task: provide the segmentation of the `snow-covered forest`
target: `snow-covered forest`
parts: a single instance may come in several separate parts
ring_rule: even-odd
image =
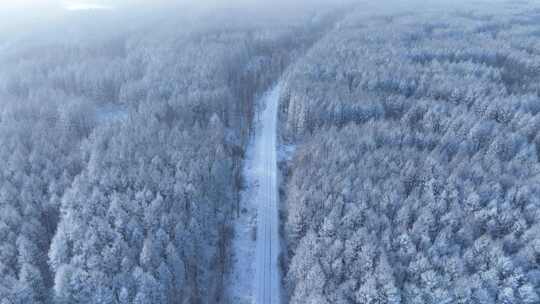
[[[161,20],[146,24],[134,20],[115,28],[117,15],[112,12],[77,13],[69,16],[54,28],[47,28],[13,43],[2,52],[0,79],[0,303],[216,303],[222,296],[222,283],[229,256],[228,247],[232,231],[230,221],[238,212],[238,191],[241,186],[240,172],[244,145],[249,136],[254,113],[254,97],[276,80],[288,63],[310,45],[333,18],[334,10],[306,10],[298,15],[242,18],[244,11],[216,11],[184,18],[173,13],[165,14]]]
[[[540,8],[527,1],[498,4],[443,8],[428,7],[414,11],[396,7],[391,11],[361,7],[341,21],[288,71],[286,89],[281,98],[282,133],[287,140],[298,145],[293,160],[288,164],[285,194],[287,252],[286,257],[286,282],[292,304],[305,303],[540,303],[540,178],[539,173],[540,134],[540,39]]]
[[[232,246],[262,245],[261,228],[250,227],[252,215],[260,225],[265,208],[257,208],[279,181],[279,199],[271,197],[268,208],[279,208],[282,296],[245,290],[248,303],[363,304],[536,304],[540,302],[540,5],[528,0],[512,1],[335,1],[320,0],[276,5],[265,4],[183,9],[179,6],[129,12],[116,9],[66,12],[42,24],[14,33],[0,30],[0,294],[0,304],[144,303],[208,303],[241,304],[227,293],[252,285],[234,281],[235,267],[255,264],[255,255],[236,253],[255,249]],[[274,127],[259,134],[270,98],[279,98],[277,148]],[[268,193],[249,196],[259,185],[245,179],[258,174]],[[246,165],[272,171],[244,175]],[[278,178],[275,171],[275,148],[280,156]],[[246,156],[256,138],[256,157]],[[266,247],[258,247],[258,260],[265,256]],[[263,94],[280,82],[270,97]]]

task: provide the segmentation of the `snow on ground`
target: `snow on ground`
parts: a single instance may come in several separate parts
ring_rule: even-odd
[[[278,101],[281,86],[278,84],[260,99],[262,111],[260,119],[256,124],[255,135],[247,149],[244,170],[244,176],[247,184],[246,190],[242,193],[241,206],[241,217],[235,221],[235,236],[233,240],[233,256],[231,273],[229,275],[228,292],[231,303],[240,304],[254,303],[261,304],[280,303],[280,279],[278,263],[279,245],[279,238],[278,227],[279,223],[278,214],[276,130]]]
[[[246,159],[244,167],[244,177],[246,181],[246,188],[241,195],[241,214],[235,223],[235,236],[233,240],[233,252],[232,269],[229,275],[229,287],[230,303],[241,304],[254,303],[252,299],[252,293],[254,286],[255,269],[256,227],[257,206],[254,200],[258,187],[254,174],[254,163],[253,153],[248,150],[253,150],[253,144],[251,144],[247,151],[250,158]]]

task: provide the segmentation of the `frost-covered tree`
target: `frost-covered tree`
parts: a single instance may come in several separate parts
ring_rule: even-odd
[[[9,48],[0,47],[0,249],[0,299],[9,303],[211,303],[223,297],[223,281],[230,254],[231,220],[240,212],[238,202],[244,146],[249,140],[255,110],[254,99],[277,79],[290,63],[302,54],[333,21],[336,15],[332,7],[308,7],[288,17],[281,12],[265,14],[265,18],[243,18],[248,7],[228,12],[212,11],[200,12],[156,11],[156,22],[130,17],[121,12],[91,14],[91,23],[85,14],[71,15],[24,37],[8,42]],[[211,14],[212,18],[201,17],[200,13]]]
[[[287,165],[284,188],[287,213],[285,228],[288,242],[287,285],[291,303],[305,303],[306,299],[324,299],[332,303],[519,303],[539,301],[535,244],[538,208],[538,123],[538,55],[531,49],[538,37],[530,34],[538,28],[529,12],[530,2],[509,7],[499,4],[480,6],[458,4],[407,12],[398,4],[394,7],[366,5],[351,13],[317,43],[289,70],[281,102],[282,135],[285,140],[298,145],[294,158]]]

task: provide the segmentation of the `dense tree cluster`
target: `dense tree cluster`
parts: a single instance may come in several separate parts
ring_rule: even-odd
[[[228,241],[231,235],[230,221],[236,213],[243,146],[248,138],[254,111],[254,98],[274,81],[293,58],[309,45],[333,17],[324,13],[319,21],[309,21],[314,12],[306,12],[288,20],[243,21],[227,12],[215,12],[217,21],[193,22],[190,18],[168,17],[151,27],[124,27],[120,30],[104,26],[97,12],[78,29],[72,23],[66,33],[41,33],[45,38],[31,37],[13,44],[2,53],[0,77],[0,299],[1,304],[30,303],[210,303],[219,302],[228,255]]]
[[[363,9],[350,15],[311,49],[289,72],[287,86],[282,98],[283,135],[299,144],[294,159],[290,162],[286,188],[287,219],[285,229],[288,245],[286,279],[291,303],[540,303],[540,181],[539,177],[540,127],[538,10],[524,2],[483,7],[481,13],[477,10],[422,10],[412,13],[392,13],[377,15]]]

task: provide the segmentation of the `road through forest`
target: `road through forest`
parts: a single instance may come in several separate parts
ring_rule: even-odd
[[[280,88],[279,83],[263,98],[261,121],[255,141],[254,146],[256,170],[259,186],[255,197],[258,205],[257,220],[257,235],[255,271],[255,298],[257,304],[275,304],[280,302],[280,283],[278,267],[279,239],[278,193],[277,182],[277,150],[276,146],[277,132],[277,116]]]
[[[255,132],[251,142],[246,151],[246,162],[243,174],[247,184],[247,189],[242,195],[242,213],[235,223],[235,236],[233,242],[233,265],[229,279],[229,294],[233,303],[279,304],[281,300],[280,274],[278,268],[278,255],[280,250],[278,208],[277,165],[277,116],[279,97],[281,85],[277,84],[258,100],[258,107],[259,111],[256,115]]]

